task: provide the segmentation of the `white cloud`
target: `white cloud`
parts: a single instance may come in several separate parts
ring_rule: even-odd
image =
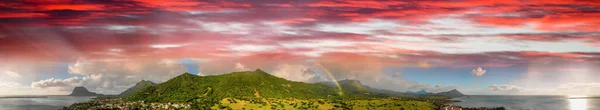
[[[529,62],[531,64],[527,66],[527,71],[526,71],[514,80],[510,82],[512,86],[515,85],[526,88],[526,94],[538,94],[561,95],[600,95],[598,92],[600,87],[600,83],[598,80],[600,77],[597,73],[600,73],[599,64],[595,62],[585,63],[587,62],[565,62],[557,60],[550,59],[548,60],[536,60]]]
[[[354,33],[365,34],[369,34],[373,32],[375,30],[392,30],[396,28],[401,25],[398,22],[389,20],[373,19],[375,20],[370,20],[367,22],[348,23],[340,24],[319,24],[318,26],[318,30],[322,31],[333,32]]]
[[[295,41],[279,42],[279,45],[281,45],[285,48],[315,48],[332,47],[351,46],[355,44],[355,42],[342,41],[330,40],[303,40],[299,41]]]
[[[600,92],[600,83],[567,83],[565,84],[561,84],[555,87],[550,88],[528,87],[526,88],[513,85],[493,85],[488,87],[488,91],[492,91],[501,93],[502,94],[511,94],[532,95],[541,95],[539,94],[548,95],[560,95],[581,96],[593,96],[600,95],[599,90]]]
[[[234,51],[243,51],[254,52],[258,52],[271,51],[276,49],[276,47],[275,46],[261,45],[232,45],[234,46],[230,46],[229,48]]]
[[[207,76],[203,74],[202,73],[202,72],[198,72],[197,75],[200,76]]]
[[[480,67],[477,68],[472,70],[471,74],[477,76],[483,76],[486,72],[486,70],[485,70]]]
[[[252,69],[246,68],[246,66],[238,62],[237,64],[236,62],[235,69],[238,71],[249,71]]]
[[[43,89],[31,88],[31,86],[22,85],[22,84],[16,82],[8,81],[4,81],[0,80],[0,96],[11,96],[30,95],[63,95],[68,93],[66,92],[58,92],[54,90],[50,89]]]
[[[163,60],[125,60],[117,61],[111,60],[107,61],[99,60],[95,60],[79,59],[76,63],[68,67],[68,72],[71,74],[89,75],[94,74],[101,74],[122,75],[120,74],[127,75],[131,75],[152,73],[159,74],[179,74],[185,72],[186,68],[179,62],[175,60],[161,59]]]
[[[563,84],[557,87],[556,90],[558,92],[565,95],[600,95],[600,93],[598,93],[600,90],[600,83],[566,83],[568,84]]]
[[[21,84],[16,82],[8,81],[0,81],[0,88],[6,89],[7,88],[12,88],[21,86]]]
[[[12,77],[20,77],[22,76],[18,73],[11,71],[7,70],[3,73],[7,76]]]
[[[162,82],[187,71],[184,65],[175,60],[134,60],[112,61],[92,60],[80,59],[74,64],[68,67],[68,72],[71,74],[77,74],[84,75],[81,77],[73,77],[65,79],[60,79],[52,78],[44,80],[36,81],[31,84],[31,87],[42,89],[56,89],[62,91],[69,91],[76,86],[84,86],[91,91],[107,94],[116,94],[128,88],[143,79],[155,82]]]
[[[280,64],[271,74],[272,74],[279,77],[294,81],[306,82],[309,83],[326,81],[326,79],[312,70],[308,67],[303,65]]]
[[[58,79],[52,78],[44,80],[41,80],[36,82],[32,82],[31,86],[34,88],[40,88],[57,87],[69,87],[82,86],[84,80],[88,80],[90,78],[88,77],[71,77],[73,78],[62,79]]]
[[[19,90],[23,88],[23,86],[19,83],[10,81],[6,81],[0,80],[0,96],[5,95],[14,95],[24,91]]]
[[[39,80],[40,74],[42,74],[45,76],[51,76],[55,75],[59,72],[63,72],[58,68],[64,67],[64,63],[51,62],[47,61],[27,61],[12,59],[4,59],[0,58],[0,71],[0,81],[11,82],[9,81],[16,82],[23,84],[29,85],[30,84],[26,82],[31,82],[35,80]]]
[[[211,22],[207,22],[193,21],[203,27],[204,30],[215,32],[229,34],[249,34],[253,28],[254,26],[253,24],[243,23],[227,23]]]
[[[488,89],[490,91],[506,92],[512,93],[517,92],[522,92],[526,90],[524,89],[523,88],[511,85],[491,85],[493,86],[489,86]]]
[[[400,92],[413,91],[417,91],[424,90],[426,91],[435,93],[447,91],[458,88],[455,86],[444,86],[440,85],[432,86],[427,84],[423,84],[416,82],[404,79],[405,78],[392,77],[380,75],[373,77],[376,79],[367,79],[363,77],[357,77],[361,82],[362,83],[368,86],[375,88],[391,90]]]

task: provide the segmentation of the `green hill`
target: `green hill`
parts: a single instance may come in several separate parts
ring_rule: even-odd
[[[397,93],[392,91],[386,90],[374,89],[362,84],[356,80],[346,80],[338,81],[339,85],[344,92],[339,91],[338,85],[322,83],[312,84],[300,82],[296,82],[276,77],[259,69],[254,71],[233,72],[228,74],[208,76],[199,76],[187,73],[180,75],[160,84],[153,85],[143,81],[137,84],[128,91],[134,93],[118,98],[102,98],[84,103],[74,104],[65,109],[116,109],[115,106],[105,106],[110,104],[125,105],[117,107],[126,107],[130,109],[237,109],[255,109],[259,110],[268,109],[356,109],[387,109],[400,110],[404,109],[411,110],[431,110],[442,107],[445,97],[440,98],[432,96],[413,96],[409,97],[388,95],[388,93]],[[140,90],[135,91],[136,88]]]
[[[337,96],[339,91],[335,88],[319,84],[310,84],[306,83],[289,81],[285,79],[270,75],[259,69],[255,71],[235,72],[228,74],[212,76],[199,76],[186,73],[171,79],[163,83],[157,85],[149,86],[135,93],[125,97],[125,99],[135,101],[141,100],[151,102],[194,102],[194,100],[209,100],[213,101],[228,97],[241,99],[256,98],[296,98],[300,99],[319,98],[325,98],[329,96]]]
[[[150,81],[141,80],[140,82],[136,83],[136,85],[132,86],[134,87],[129,88],[123,92],[118,95],[119,96],[126,96],[134,93],[138,91],[139,90],[140,90],[149,86],[155,85],[156,84]]]

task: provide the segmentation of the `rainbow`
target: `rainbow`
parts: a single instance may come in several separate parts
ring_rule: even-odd
[[[354,84],[357,90],[357,91],[361,91],[361,87],[362,89],[361,85],[356,81],[358,80],[353,80],[353,84]]]
[[[316,67],[317,66],[323,71],[330,76],[333,81],[334,79],[333,83],[334,82],[338,88],[340,92],[338,92],[339,95],[343,95],[343,90],[339,83],[338,82],[335,78],[328,70],[329,69],[327,69],[318,62],[315,62]]]
[[[357,79],[356,81],[356,73],[355,72],[351,72],[352,74],[351,75],[353,76],[350,78],[354,80],[352,80],[354,85],[355,85],[357,91],[361,91],[361,87],[362,88],[358,81]]]

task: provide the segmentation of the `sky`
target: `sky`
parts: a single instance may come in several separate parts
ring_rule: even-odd
[[[118,94],[142,79],[160,83],[186,72],[202,76],[260,69],[278,77],[310,83],[349,79],[359,80],[366,86],[403,92],[425,90],[431,92],[440,92],[455,89],[469,95],[600,95],[600,18],[600,2],[589,0],[509,0],[492,1],[472,0],[451,0],[447,1],[413,0],[390,1],[384,0],[288,0],[274,1],[252,0],[106,0],[8,0],[0,3],[0,89],[0,95],[68,95],[74,86],[83,86],[92,91],[104,94]]]

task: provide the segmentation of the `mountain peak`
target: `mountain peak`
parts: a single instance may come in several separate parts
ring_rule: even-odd
[[[244,76],[242,77],[277,77],[272,75],[268,73],[267,73],[260,69],[256,69],[255,71],[244,71],[236,72],[232,72],[232,74],[226,74],[226,76],[240,77]]]
[[[143,80],[143,78],[140,82],[136,83],[136,85],[143,84],[156,84],[154,82],[147,80]]]
[[[253,72],[262,73],[267,73],[265,72],[264,71],[260,69],[257,69]]]
[[[88,91],[85,87],[81,86],[77,86],[79,87],[75,87],[72,92],[69,96],[96,96],[101,95],[93,92]]]
[[[464,96],[464,94],[463,94],[457,90],[455,89],[451,90],[450,91],[437,93],[436,95],[439,95],[451,97],[457,97]]]
[[[338,81],[338,83],[352,83],[356,82],[357,84],[361,84],[362,86],[362,84],[359,80],[349,79],[346,79]]]
[[[430,93],[424,90],[420,90],[420,91],[414,93],[421,95],[430,94]]]
[[[187,78],[192,77],[197,75],[193,75],[187,72],[185,73],[184,73],[178,76],[174,77],[175,78]]]

